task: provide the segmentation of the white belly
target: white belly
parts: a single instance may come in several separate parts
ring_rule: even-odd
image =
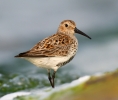
[[[62,62],[64,62],[68,60],[69,59],[71,58],[68,56],[65,57],[41,57],[43,58],[39,57],[41,58],[35,57],[23,57],[21,58],[25,59],[29,61],[38,67],[47,68],[45,69],[50,69],[57,70],[59,66],[55,66],[58,64]]]

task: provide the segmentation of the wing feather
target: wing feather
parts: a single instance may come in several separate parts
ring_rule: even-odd
[[[71,46],[71,45],[74,41],[71,37],[65,34],[59,33],[57,34],[55,34],[47,38],[46,38],[43,40],[37,43],[33,48],[28,51],[21,53],[18,55],[14,57],[47,57],[62,56],[67,56],[69,52],[69,50]]]

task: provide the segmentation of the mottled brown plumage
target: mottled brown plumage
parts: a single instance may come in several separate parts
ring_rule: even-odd
[[[22,53],[19,54],[18,57],[48,57],[63,56],[67,56],[69,52],[68,49],[70,49],[71,45],[74,44],[75,44],[75,42],[71,37],[67,35],[62,33],[57,33],[59,34],[55,34],[47,38],[46,38],[35,45],[33,48],[26,52]]]
[[[28,51],[21,53],[14,57],[18,57],[23,58],[29,61],[35,65],[39,67],[46,68],[48,71],[48,76],[51,86],[54,87],[54,82],[55,74],[58,68],[66,64],[71,61],[74,57],[77,51],[78,47],[78,42],[74,34],[77,33],[78,33],[87,37],[90,39],[91,39],[90,37],[81,31],[76,28],[76,25],[74,21],[70,20],[65,20],[61,22],[57,31],[57,33],[44,39],[36,44],[35,46]],[[54,71],[54,72],[51,78],[50,74],[50,69],[53,69]]]

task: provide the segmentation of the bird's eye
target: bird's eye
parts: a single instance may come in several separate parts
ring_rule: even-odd
[[[65,24],[65,27],[68,27],[68,24]]]

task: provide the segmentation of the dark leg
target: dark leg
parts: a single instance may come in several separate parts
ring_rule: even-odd
[[[55,77],[56,71],[54,71],[52,77],[53,89],[55,85],[54,78],[55,80]]]
[[[50,75],[50,69],[48,69],[48,78],[52,87],[54,88],[53,85],[52,81],[52,77]]]

